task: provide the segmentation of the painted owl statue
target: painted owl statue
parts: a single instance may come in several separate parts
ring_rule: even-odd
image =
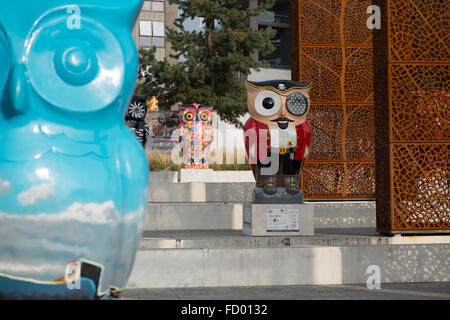
[[[137,137],[143,146],[144,147],[146,146],[149,135],[149,127],[145,120],[147,113],[147,105],[148,95],[144,95],[134,94],[133,97],[128,106],[125,117],[125,122],[132,132],[134,132]]]
[[[21,1],[1,1],[0,8],[0,296],[19,297],[44,294],[48,297],[97,297],[125,286],[134,263],[147,201],[148,165],[144,151],[138,140],[125,124],[124,114],[134,89],[138,68],[138,55],[131,33],[142,4],[141,0],[25,0]],[[69,290],[69,277],[71,282],[78,290]]]
[[[200,104],[195,104],[191,105],[184,105],[180,106],[180,125],[178,129],[180,144],[181,142],[183,160],[182,164],[182,168],[191,169],[204,169],[209,168],[207,158],[211,144],[213,140],[212,115],[212,111],[213,107]]]
[[[300,184],[301,172],[310,150],[312,135],[312,128],[307,119],[309,111],[309,91],[312,83],[303,83],[281,80],[259,82],[247,82],[248,98],[248,109],[250,116],[244,127],[246,151],[257,183],[254,195],[254,203],[303,203],[303,196]]]

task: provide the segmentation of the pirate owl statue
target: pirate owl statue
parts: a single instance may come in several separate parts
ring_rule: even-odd
[[[207,159],[210,146],[213,140],[212,117],[212,107],[201,104],[194,104],[190,105],[184,105],[180,106],[180,125],[178,129],[179,137],[182,147],[183,159],[182,168],[199,169],[205,169],[209,167]]]
[[[132,99],[127,109],[125,119],[126,123],[130,130],[134,132],[141,144],[145,147],[149,134],[149,127],[145,120],[147,112],[147,105],[148,95],[140,95],[134,94]]]
[[[247,82],[248,98],[248,109],[251,116],[244,126],[246,151],[257,182],[257,187],[254,194],[254,203],[303,203],[303,196],[300,186],[300,174],[309,153],[312,136],[312,128],[307,119],[309,108],[309,91],[312,83],[299,83],[291,81],[275,80],[262,82]]]
[[[125,124],[123,117],[135,85],[138,68],[138,55],[131,33],[143,0],[112,1],[108,0],[24,0],[20,1],[1,1],[0,6],[0,277],[0,296],[20,297],[41,294],[47,296],[69,297],[91,285],[97,294],[108,293],[111,287],[121,288],[125,286],[134,262],[147,201],[148,165],[143,148]],[[65,290],[68,277],[81,284],[81,290]],[[66,272],[66,266],[71,266],[70,276]],[[85,261],[77,264],[72,261]]]

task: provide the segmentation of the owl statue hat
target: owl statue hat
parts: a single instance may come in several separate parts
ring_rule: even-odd
[[[303,83],[285,80],[272,80],[260,82],[247,81],[248,99],[248,109],[250,116],[244,127],[244,136],[246,150],[257,184],[254,194],[254,203],[303,203],[303,194],[300,186],[301,178],[301,171],[309,154],[312,135],[312,128],[307,118],[309,112],[310,102],[309,92],[312,86],[311,82]]]
[[[134,90],[138,69],[138,54],[131,32],[141,8],[143,0],[24,0],[20,1],[1,1],[0,6],[0,288],[0,296],[19,298],[32,294],[68,298],[85,292],[87,297],[97,296],[125,286],[134,263],[147,201],[148,163],[142,146],[125,124],[124,118],[126,109]],[[78,275],[74,281],[80,281],[82,290],[66,290],[68,268]]]

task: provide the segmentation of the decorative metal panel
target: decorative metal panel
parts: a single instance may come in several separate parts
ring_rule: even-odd
[[[450,229],[450,207],[449,203],[450,193],[448,185],[450,177],[449,173],[450,165],[450,143],[445,144],[419,143],[396,143],[391,145],[392,195],[392,230]]]
[[[440,0],[378,0],[373,3],[381,7],[382,28],[374,32],[375,83],[377,172],[377,229],[382,232],[391,233],[435,231],[450,230],[449,184],[450,180],[450,136],[449,87],[450,59],[448,42],[450,44],[449,23],[450,19],[448,1]]]
[[[306,198],[375,198],[375,146],[374,139],[375,133],[373,95],[373,63],[372,32],[367,27],[366,23],[368,16],[366,12],[372,1],[350,0],[292,0],[291,11],[295,16],[290,21],[299,21],[298,25],[292,23],[293,56],[292,71],[293,79],[299,81],[307,80],[312,81],[310,121],[314,129],[311,155],[305,165],[302,178],[303,189]]]

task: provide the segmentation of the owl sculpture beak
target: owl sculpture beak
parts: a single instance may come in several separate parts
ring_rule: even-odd
[[[6,85],[4,89],[3,98],[3,111],[5,118],[11,118],[20,114],[22,114],[26,111],[26,107],[27,97],[25,73],[26,73],[25,66],[22,64],[15,64],[11,69],[9,75]]]
[[[278,123],[277,124],[280,129],[284,129],[288,128],[290,122],[294,122],[295,121],[291,119],[286,117],[279,117],[273,120],[270,120],[270,121]]]

